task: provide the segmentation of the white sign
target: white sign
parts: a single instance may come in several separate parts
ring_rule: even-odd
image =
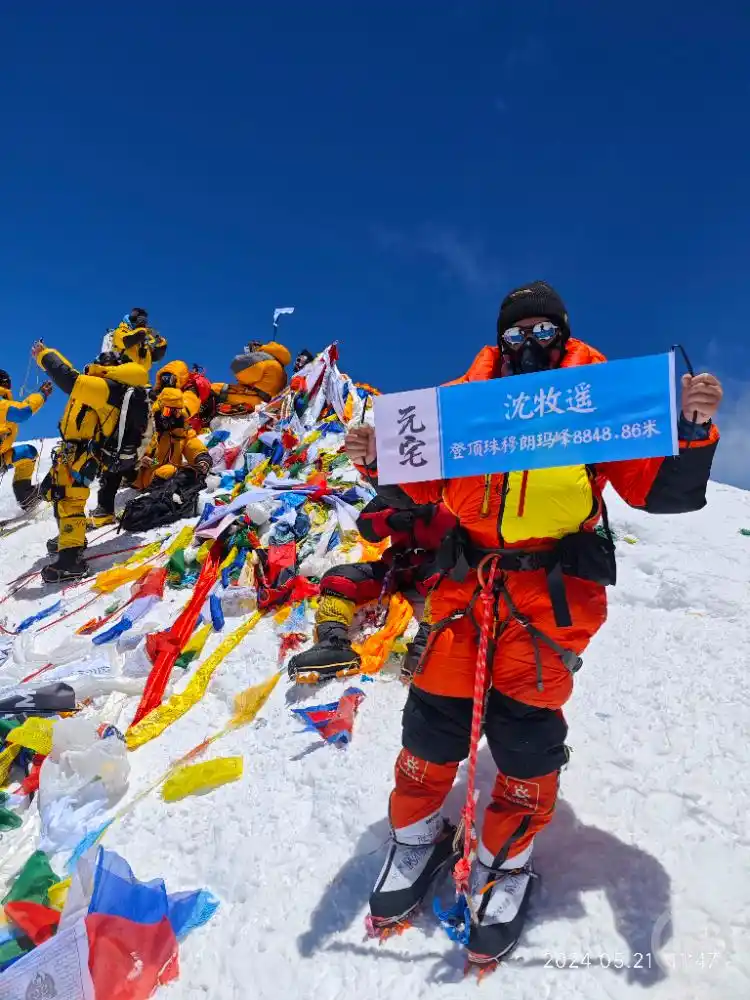
[[[58,1000],[96,1000],[88,966],[88,941],[85,924],[82,920],[65,930],[59,931],[57,935],[33,950],[4,972],[0,978],[0,1000],[36,1000],[40,998],[54,998]]]
[[[405,482],[420,482],[441,478],[441,437],[437,389],[431,388],[374,397],[373,401],[378,459],[378,481],[384,485]]]

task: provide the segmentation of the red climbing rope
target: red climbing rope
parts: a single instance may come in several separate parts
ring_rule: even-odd
[[[474,832],[476,808],[475,793],[477,759],[487,686],[489,638],[493,627],[493,588],[498,566],[498,556],[488,555],[478,567],[478,578],[481,589],[480,602],[483,611],[474,688],[466,798],[462,813],[464,845],[462,857],[454,864],[453,875],[457,894],[469,899],[469,882],[474,841]],[[490,561],[489,577],[484,577],[484,566]]]

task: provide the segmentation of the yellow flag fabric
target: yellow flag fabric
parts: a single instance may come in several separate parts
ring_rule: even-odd
[[[261,486],[265,479],[270,463],[268,458],[265,458],[246,478],[246,483],[252,486]]]
[[[149,567],[142,564],[160,552],[164,539],[151,543],[133,554],[125,561],[110,569],[102,571],[96,578],[91,588],[102,593],[109,593],[117,589],[124,584],[138,580],[148,571]],[[182,530],[175,541],[170,545],[165,554],[168,558],[179,546],[180,538],[184,536],[182,547],[186,544],[192,533],[192,527]]]
[[[234,714],[227,728],[235,729],[247,724],[252,721],[267,701],[282,675],[281,672],[277,672],[266,681],[248,688],[235,697]]]
[[[219,574],[224,569],[231,565],[236,557],[238,550],[236,546],[233,546],[226,557],[220,565],[219,570]]]
[[[6,739],[7,743],[32,750],[35,753],[46,756],[51,752],[53,744],[53,734],[54,718],[29,717],[20,726],[10,731]]]
[[[215,670],[227,655],[235,649],[261,618],[261,613],[256,613],[226,638],[195,671],[184,691],[174,695],[147,715],[139,722],[128,729],[126,735],[127,749],[134,750],[158,736],[170,725],[187,713],[204,695]]]
[[[191,794],[206,792],[239,779],[243,772],[243,758],[239,756],[216,759],[179,768],[167,779],[162,788],[162,798],[168,802],[177,801]]]
[[[406,629],[413,614],[412,608],[408,600],[398,592],[391,596],[386,620],[383,627],[360,644],[354,644],[353,648],[360,654],[362,667],[361,672],[365,674],[374,674],[382,668],[391,652],[396,640]]]
[[[183,666],[179,661],[185,658],[189,663],[199,656],[202,651],[209,636],[213,631],[213,624],[210,622],[205,624],[196,632],[192,636],[181,651],[178,660],[178,665]]]
[[[49,888],[48,893],[49,902],[50,906],[60,911],[63,909],[72,880],[70,877],[64,880],[55,884]]]
[[[384,540],[380,542],[374,543],[368,542],[360,537],[361,550],[358,562],[372,562],[379,561],[382,555],[390,546],[390,538]]]
[[[291,603],[283,606],[274,614],[273,619],[276,624],[283,624],[291,613],[292,609]]]
[[[4,785],[7,781],[12,764],[21,749],[20,745],[9,744],[0,754],[0,787]]]
[[[213,540],[209,539],[202,544],[198,550],[195,557],[198,564],[202,565],[205,561],[213,545]]]
[[[122,586],[136,581],[146,574],[150,567],[145,565],[128,567],[124,566],[116,566],[99,574],[93,584],[92,589],[102,593],[110,593]]]
[[[184,526],[164,554],[169,558],[178,550],[186,548],[192,538],[194,530],[194,526]]]

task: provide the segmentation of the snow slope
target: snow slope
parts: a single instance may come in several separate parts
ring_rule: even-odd
[[[554,820],[539,840],[535,866],[541,876],[526,932],[512,960],[481,987],[484,992],[517,1000],[627,998],[644,995],[655,1000],[737,1000],[750,997],[750,788],[750,692],[748,683],[750,542],[738,529],[750,526],[750,493],[712,484],[708,509],[683,517],[647,517],[610,497],[621,579],[611,594],[610,622],[589,648],[568,713],[573,751]],[[364,939],[363,918],[388,834],[385,814],[406,691],[390,669],[365,688],[352,744],[343,751],[319,743],[292,718],[288,705],[333,700],[345,684],[300,694],[281,681],[258,720],[217,744],[215,754],[243,754],[246,769],[241,782],[170,805],[153,792],[108,833],[104,844],[122,853],[140,878],[164,877],[170,890],[206,886],[222,899],[218,914],[181,947],[181,979],[160,994],[173,1000],[277,1000],[281,998],[412,1000],[429,996],[452,1000],[476,995],[476,982],[463,979],[463,958],[426,909],[413,929],[381,946]],[[272,623],[265,620],[220,667],[205,698],[161,737],[131,754],[131,798],[180,754],[228,721],[235,693],[277,670],[278,639]],[[0,542],[0,590],[20,573],[42,563],[45,540],[54,530],[47,510],[34,523]],[[27,855],[34,836],[32,819],[2,840],[0,879],[4,881]],[[0,607],[0,619],[12,625],[51,602],[34,583]],[[35,637],[35,649],[42,656],[109,602],[104,596],[98,604]],[[127,726],[137,700],[114,696],[111,720]],[[185,600],[180,592],[166,592],[157,620],[167,624]],[[492,782],[492,759],[480,749],[480,783],[486,793]],[[0,518],[13,510],[9,476],[0,488]],[[90,547],[98,555],[133,542],[111,537]],[[463,800],[460,784],[449,802],[454,818]],[[439,886],[445,900],[452,890],[447,877]],[[0,667],[3,681],[13,664]],[[116,558],[96,561],[99,570]]]

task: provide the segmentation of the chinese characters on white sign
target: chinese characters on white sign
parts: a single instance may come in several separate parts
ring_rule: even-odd
[[[381,483],[412,482],[498,472],[669,455],[677,453],[674,357],[671,353],[575,368],[377,397],[374,404],[378,452],[378,472]]]

